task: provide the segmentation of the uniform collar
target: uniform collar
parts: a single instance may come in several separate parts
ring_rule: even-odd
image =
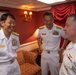
[[[53,30],[57,27],[56,26],[53,22],[53,26],[51,30]]]
[[[76,43],[70,42],[70,43],[67,47],[68,51],[69,50],[72,48],[76,49]]]
[[[66,48],[67,50],[71,50],[69,49],[73,48],[73,43],[71,41]]]
[[[10,41],[13,39],[15,39],[15,38],[13,34],[11,34],[9,38],[9,42]]]
[[[2,28],[1,27],[0,33],[0,37],[1,35],[0,39],[4,39],[5,37],[5,35]]]
[[[1,35],[0,39],[5,39],[3,38],[7,39],[3,31],[3,29],[1,29],[0,32],[0,37]],[[15,35],[11,34],[9,39],[10,41],[13,37],[14,39],[14,36]]]
[[[55,24],[53,22],[53,25],[51,29],[48,31],[52,31],[55,27]],[[48,29],[45,24],[45,29],[49,30]]]
[[[11,34],[11,38],[14,38],[14,36],[15,35]]]
[[[76,43],[73,43],[73,47],[76,51]]]

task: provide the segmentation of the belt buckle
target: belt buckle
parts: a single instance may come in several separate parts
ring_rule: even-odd
[[[14,61],[14,59],[10,60],[10,61],[11,65]]]
[[[47,51],[47,53],[50,53],[50,51]]]

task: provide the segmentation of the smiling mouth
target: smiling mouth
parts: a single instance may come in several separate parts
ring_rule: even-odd
[[[9,27],[9,30],[12,31],[14,30],[14,27]]]
[[[15,28],[10,28],[8,29],[13,30]]]

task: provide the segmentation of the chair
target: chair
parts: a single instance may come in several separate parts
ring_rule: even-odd
[[[23,50],[19,50],[21,51],[17,51],[17,59],[20,66],[21,74],[22,75],[41,75],[41,69],[37,64],[36,62],[37,54],[33,53],[34,52],[30,52]]]

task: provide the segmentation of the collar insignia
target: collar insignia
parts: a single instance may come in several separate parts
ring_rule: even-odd
[[[17,40],[16,39],[12,39],[12,46],[16,46],[17,44]]]

